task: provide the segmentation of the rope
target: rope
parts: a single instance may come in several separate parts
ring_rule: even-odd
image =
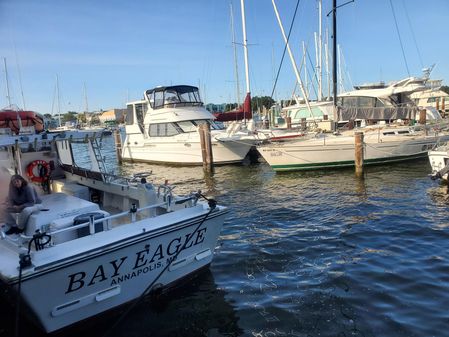
[[[396,29],[398,36],[402,52],[405,64],[407,71],[409,77],[410,75],[410,73],[404,49],[401,37],[399,30],[397,21],[394,9],[392,2],[392,0],[390,0],[390,3],[394,19],[395,23]]]
[[[207,200],[210,208],[208,212],[196,227],[191,236],[187,237],[186,241],[180,250],[176,254],[173,259],[169,262],[157,276],[147,287],[142,293],[139,297],[132,301],[131,305],[128,308],[115,322],[106,332],[103,337],[109,336],[111,333],[123,320],[143,299],[147,294],[149,290],[151,290],[154,285],[163,274],[171,265],[175,261],[179,255],[185,248],[189,242],[194,236],[195,233],[197,232],[208,217],[216,207],[216,201],[213,199],[209,199],[200,193],[197,194]]]

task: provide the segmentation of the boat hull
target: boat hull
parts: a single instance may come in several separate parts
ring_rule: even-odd
[[[21,285],[21,295],[29,310],[47,332],[52,332],[133,300],[141,296],[151,284],[153,289],[164,288],[211,264],[213,254],[224,219],[226,209],[220,209],[208,215],[204,222],[207,212],[168,226],[158,226],[158,230],[148,230],[156,224],[148,223],[149,219],[139,221],[122,227],[133,226],[134,235],[111,243],[90,249],[83,249],[81,254],[68,255],[61,257],[61,252],[63,244],[43,250],[46,258],[39,258],[39,251],[32,258],[36,264],[31,270],[24,270]],[[110,235],[110,232],[102,232],[78,240],[77,244],[86,248],[100,240],[102,235]],[[8,280],[2,275],[3,280],[16,290],[18,281],[17,276]],[[60,257],[57,260],[47,260],[51,255]],[[59,250],[56,253],[49,252],[54,248]],[[172,221],[169,213],[166,221]],[[159,225],[163,216],[157,219]],[[181,249],[185,244],[185,249]]]
[[[355,165],[355,148],[353,136],[325,137],[319,139],[312,139],[289,142],[285,142],[281,144],[271,144],[259,147],[258,150],[262,156],[275,171],[308,170],[334,168],[351,167]],[[439,142],[448,140],[449,136],[401,135],[388,136],[381,138],[375,135],[367,135],[364,141],[364,165],[369,165],[390,163],[426,157],[428,150],[432,148]]]
[[[449,149],[446,144],[445,146],[439,147],[436,149],[428,152],[428,156],[432,171],[432,175],[435,175],[443,169],[449,164]],[[445,180],[446,182],[448,179],[448,173],[443,173],[445,174],[441,175],[441,179]]]
[[[150,140],[146,140],[140,135],[128,135],[125,140],[122,151],[122,160],[136,162],[145,162],[180,165],[202,165],[203,163],[201,144],[198,137],[188,139],[180,138],[171,140],[154,138]],[[255,142],[254,138],[249,140],[227,138],[222,140],[212,139],[212,151],[214,164],[224,164],[241,163],[245,158],[248,153]]]

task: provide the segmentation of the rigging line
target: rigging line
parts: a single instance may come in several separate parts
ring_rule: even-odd
[[[113,331],[123,320],[137,305],[141,303],[145,296],[149,294],[156,283],[165,272],[172,264],[176,260],[180,253],[186,249],[187,245],[193,237],[195,233],[197,233],[200,228],[207,219],[210,214],[216,209],[216,201],[213,199],[209,199],[200,193],[197,194],[207,200],[209,205],[209,210],[202,219],[194,230],[190,237],[187,238],[184,244],[174,257],[162,270],[145,289],[140,296],[132,300],[129,306],[102,336],[105,337],[109,336]]]
[[[403,1],[403,5],[407,20],[410,28],[415,45],[420,62],[421,68],[425,68],[424,67],[421,54],[419,49],[418,46],[412,24],[411,23],[407,8],[404,0]]]
[[[397,21],[394,9],[392,2],[392,0],[388,1],[390,2],[391,7],[395,23],[396,29],[398,36],[402,52],[405,64],[407,71],[409,77],[410,75],[410,73],[404,49],[401,37],[399,30]]]
[[[280,73],[285,55],[287,49],[287,45],[289,41],[290,36],[292,29],[296,16],[299,5],[299,4],[301,0],[298,0],[296,6],[292,20],[289,30],[286,43],[285,44],[282,56],[279,67],[277,73],[273,88],[272,92],[270,97],[273,98],[274,92],[276,88],[277,83]]]

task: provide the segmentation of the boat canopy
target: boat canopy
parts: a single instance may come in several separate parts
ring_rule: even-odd
[[[419,109],[415,106],[404,106],[402,107],[371,107],[367,108],[363,107],[340,107],[338,110],[338,120],[354,120],[358,119],[373,120],[386,120],[409,119],[414,119]]]
[[[198,88],[193,86],[183,85],[176,86],[159,87],[145,91],[145,97],[149,102],[152,109],[156,109],[165,107],[184,106],[202,106],[203,104],[201,101]]]

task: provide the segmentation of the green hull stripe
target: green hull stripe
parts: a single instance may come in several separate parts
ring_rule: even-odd
[[[321,163],[295,164],[289,165],[275,165],[271,166],[273,170],[278,171],[284,171],[297,170],[295,171],[304,170],[311,170],[327,168],[338,168],[351,167],[355,166],[355,162],[352,160],[350,161],[329,162]],[[364,160],[364,165],[374,165],[392,163],[427,157],[427,152],[423,153],[407,156],[398,156],[394,157],[382,158],[370,159]]]

